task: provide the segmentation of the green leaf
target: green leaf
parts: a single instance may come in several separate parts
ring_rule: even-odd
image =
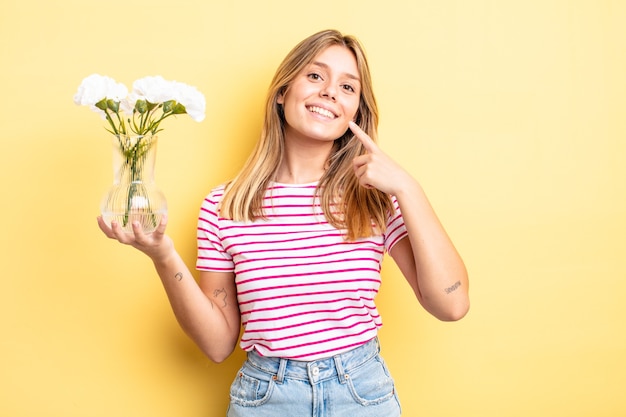
[[[160,106],[160,104],[158,103],[153,103],[146,101],[147,105],[147,107],[148,111],[151,111],[158,106]]]
[[[147,101],[143,100],[137,100],[135,105],[135,109],[138,113],[143,114],[147,112],[148,110],[148,105]]]
[[[118,113],[119,111],[119,105],[120,103],[115,101],[112,99],[108,99],[107,101],[107,105],[109,109],[113,111],[114,113]]]
[[[163,103],[163,107],[162,109],[164,113],[168,113],[168,112],[172,111],[173,107],[177,104],[175,100],[169,100],[164,102]]]
[[[96,107],[101,110],[105,111],[108,108],[107,101],[106,97],[100,101],[96,103],[95,102],[95,107]]]
[[[184,105],[180,103],[176,103],[176,104],[172,110],[172,114],[186,114],[186,109]]]

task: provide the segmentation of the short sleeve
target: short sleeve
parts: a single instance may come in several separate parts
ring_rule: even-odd
[[[197,256],[196,269],[203,271],[230,272],[234,270],[234,265],[231,255],[223,248],[220,227],[219,204],[223,195],[224,186],[213,189],[208,196],[202,202],[198,218],[197,233]]]
[[[389,252],[394,246],[398,242],[408,235],[402,215],[396,198],[392,196],[392,201],[394,209],[388,218],[386,229],[384,236],[384,243],[386,251]]]

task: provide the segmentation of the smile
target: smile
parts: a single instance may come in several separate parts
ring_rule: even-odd
[[[319,114],[323,116],[331,119],[335,119],[337,117],[335,114],[328,110],[320,107],[314,106],[311,106],[307,107],[308,111]]]

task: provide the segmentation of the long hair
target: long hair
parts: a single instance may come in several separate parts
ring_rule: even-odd
[[[330,46],[339,45],[348,48],[355,57],[361,81],[361,93],[355,122],[375,141],[377,141],[378,109],[372,86],[371,76],[364,49],[355,37],[342,34],[335,30],[325,30],[306,38],[292,49],[279,66],[270,85],[266,100],[265,116],[260,138],[248,159],[239,173],[227,186],[220,208],[221,215],[236,221],[251,221],[258,218],[264,218],[263,201],[267,188],[274,179],[284,154],[285,128],[285,119],[282,106],[277,103],[278,97],[284,94],[298,74],[320,53]],[[319,196],[322,209],[328,222],[338,229],[346,229],[346,239],[351,240],[384,232],[388,215],[392,212],[393,206],[390,197],[379,190],[366,188],[360,185],[352,167],[352,159],[365,153],[365,149],[348,128],[346,133],[335,141],[327,163],[327,168],[317,186],[316,192]]]

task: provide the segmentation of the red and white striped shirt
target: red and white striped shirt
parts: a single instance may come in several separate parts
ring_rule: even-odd
[[[349,350],[374,338],[383,322],[373,301],[381,284],[380,272],[383,253],[407,235],[397,202],[394,198],[395,212],[389,217],[386,234],[352,241],[343,240],[344,232],[329,225],[322,213],[318,198],[314,196],[315,184],[273,184],[266,192],[264,207],[267,219],[246,223],[233,221],[219,216],[218,207],[224,192],[224,186],[216,187],[202,203],[199,217],[197,239],[198,247],[197,270],[234,272],[239,306],[244,330],[239,346],[246,351],[256,349],[261,355],[309,361],[331,356]]]

